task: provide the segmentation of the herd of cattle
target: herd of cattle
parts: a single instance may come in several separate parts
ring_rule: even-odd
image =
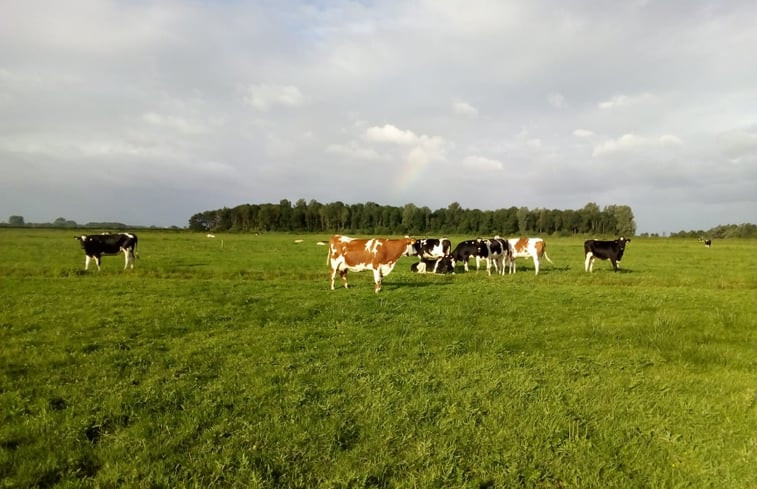
[[[419,261],[411,265],[411,271],[419,273],[453,273],[457,264],[461,262],[466,273],[471,258],[476,259],[476,269],[480,268],[481,261],[485,261],[487,273],[516,273],[516,258],[531,258],[534,264],[535,274],[538,275],[542,258],[552,263],[546,252],[546,244],[542,238],[521,238],[507,239],[496,237],[489,239],[479,238],[460,242],[453,250],[450,240],[443,238],[414,239],[409,237],[398,239],[377,238],[361,239],[334,234],[328,244],[327,264],[331,269],[330,280],[331,290],[335,288],[336,273],[339,272],[344,288],[348,287],[347,272],[370,270],[374,273],[375,293],[380,291],[383,278],[389,274],[402,256],[418,256]],[[585,271],[592,272],[595,259],[610,260],[616,272],[627,243],[632,240],[621,237],[612,241],[588,240],[584,242]]]
[[[499,274],[516,273],[516,258],[529,258],[533,260],[535,274],[538,275],[542,259],[552,262],[546,252],[546,244],[542,238],[522,238],[506,239],[497,236],[490,239],[480,238],[462,241],[453,250],[451,240],[444,238],[413,239],[409,237],[398,239],[378,238],[362,239],[336,235],[330,238],[327,262],[331,269],[330,279],[331,289],[335,288],[336,272],[340,274],[343,285],[347,288],[347,271],[373,270],[376,293],[380,290],[383,277],[388,275],[402,256],[417,256],[419,261],[411,265],[411,271],[419,273],[454,273],[457,264],[462,263],[465,272],[469,271],[469,260],[475,259],[477,271],[483,261],[489,274],[493,271]],[[133,233],[103,234],[75,236],[85,253],[85,270],[87,270],[92,259],[101,270],[101,256],[124,253],[125,259],[124,269],[134,266],[138,237]],[[632,240],[621,237],[612,241],[588,240],[584,242],[585,271],[592,272],[595,259],[609,260],[616,272],[624,253],[626,244]]]

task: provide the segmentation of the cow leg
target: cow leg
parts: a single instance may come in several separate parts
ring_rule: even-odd
[[[375,289],[375,293],[378,293],[381,289],[383,275],[380,269],[374,269],[373,274],[374,272]]]
[[[128,267],[129,263],[129,254],[128,250],[124,249],[122,249],[125,259],[125,264],[124,269],[125,271]]]
[[[85,272],[86,270],[87,272],[90,261],[90,259],[91,259],[89,255],[85,255]]]
[[[615,259],[612,258],[610,259],[613,267],[614,272],[617,272],[618,268],[618,265]]]
[[[332,267],[330,275],[330,288],[331,290],[335,290],[335,278],[337,270],[337,269]]]
[[[345,270],[340,270],[340,274],[344,288],[348,288],[347,277],[348,269],[343,269]]]
[[[535,275],[538,275],[540,266],[540,261],[538,257],[533,257],[533,260],[535,268]]]
[[[101,272],[101,256],[97,255],[94,258],[99,272],[100,270]]]
[[[587,253],[585,259],[585,272],[589,272],[590,271],[590,267],[592,260],[593,257],[591,253]]]

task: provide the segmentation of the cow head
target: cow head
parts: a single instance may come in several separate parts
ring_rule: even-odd
[[[83,235],[79,236],[76,236],[73,238],[79,241],[82,248],[84,248],[85,242],[87,241],[88,237],[87,235]]]
[[[404,236],[407,244],[405,254],[405,256],[416,256],[418,255],[418,251],[415,246],[417,240],[408,236]]]

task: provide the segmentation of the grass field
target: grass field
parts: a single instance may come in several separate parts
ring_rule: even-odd
[[[582,239],[547,238],[550,263],[535,277],[531,263],[520,262],[515,276],[488,276],[484,271],[441,276],[411,274],[412,258],[402,258],[378,295],[373,292],[372,273],[350,274],[350,289],[329,290],[326,249],[314,243],[328,236],[264,235],[220,235],[215,239],[184,232],[141,230],[136,269],[123,271],[123,257],[104,257],[102,272],[83,272],[84,256],[71,231],[0,229],[0,487],[195,488],[513,488],[757,488],[757,241],[717,240],[710,250],[695,241],[633,238],[617,274],[607,262],[597,262],[593,275],[583,272]]]

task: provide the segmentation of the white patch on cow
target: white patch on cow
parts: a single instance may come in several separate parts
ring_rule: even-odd
[[[585,271],[593,271],[593,267],[594,259],[593,253],[590,251],[586,254],[585,265]]]

